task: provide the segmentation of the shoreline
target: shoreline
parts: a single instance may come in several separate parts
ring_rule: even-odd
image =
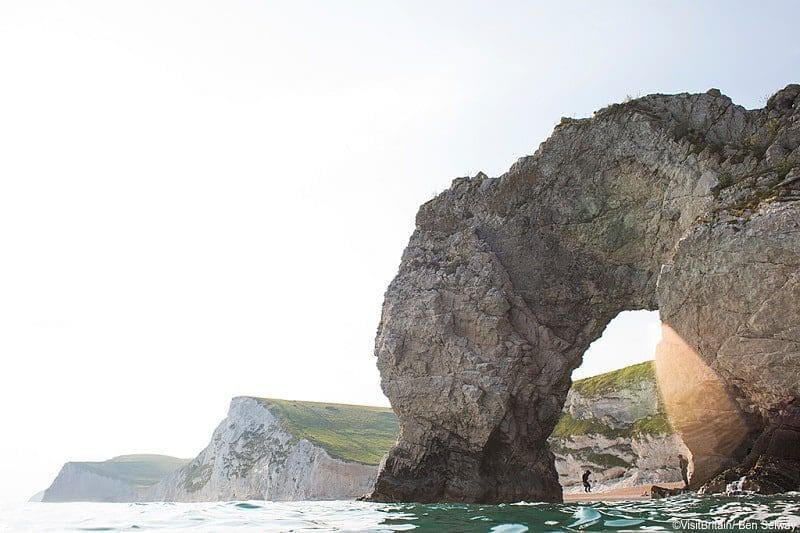
[[[683,488],[683,482],[670,482],[666,483],[654,483],[617,488],[609,490],[587,493],[563,493],[563,503],[584,502],[603,502],[633,500],[649,500],[651,487],[655,485],[667,488]]]

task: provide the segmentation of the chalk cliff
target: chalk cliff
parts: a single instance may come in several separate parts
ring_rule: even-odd
[[[146,490],[167,474],[187,463],[188,459],[181,459],[167,456],[138,454],[140,455],[124,455],[100,462],[69,462],[64,465],[49,488],[30,501],[58,502],[73,501],[124,502],[138,501],[145,497]]]
[[[668,332],[657,356],[659,379],[671,380],[662,388],[669,418],[694,456],[694,486],[741,462],[761,432],[771,425],[777,406],[800,396],[800,307],[800,85],[789,85],[770,98],[763,109],[746,110],[715,89],[703,94],[651,95],[607,107],[588,119],[564,119],[533,156],[520,158],[505,175],[493,179],[483,174],[454,180],[450,188],[419,208],[415,230],[402,257],[399,272],[386,291],[375,347],[382,386],[401,422],[400,439],[383,463],[371,498],[383,501],[465,501],[469,502],[560,501],[561,495],[554,457],[545,442],[558,422],[570,385],[570,376],[587,348],[621,310],[658,309]],[[673,365],[679,359],[693,366]]]
[[[152,455],[134,455],[122,456],[103,462],[67,462],[52,484],[42,495],[42,501],[90,501],[115,502],[160,501],[295,500],[319,500],[352,499],[367,494],[373,486],[380,460],[393,444],[399,431],[396,416],[388,408],[243,397],[232,399],[227,416],[215,430],[207,447],[192,460]]]
[[[365,495],[370,491],[377,473],[377,463],[384,450],[390,447],[398,430],[395,417],[388,409],[263,399],[248,397],[237,397],[232,400],[227,418],[217,427],[208,446],[194,459],[147,490],[141,499],[163,501],[267,500],[327,500],[350,499]],[[373,452],[376,445],[381,453]]]

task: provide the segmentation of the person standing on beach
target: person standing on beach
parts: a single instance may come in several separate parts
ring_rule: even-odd
[[[681,474],[682,478],[685,485],[684,489],[689,487],[688,472],[688,459],[681,454],[679,454],[678,457]]]
[[[587,470],[582,474],[582,479],[584,487],[584,491],[588,493],[589,492],[591,492],[591,486],[589,482],[589,477],[592,473],[588,470]]]

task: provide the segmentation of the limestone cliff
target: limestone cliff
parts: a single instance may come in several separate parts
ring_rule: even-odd
[[[389,448],[397,432],[397,421],[388,409],[305,402],[294,402],[246,397],[237,397],[232,400],[227,418],[216,429],[208,446],[190,463],[169,475],[147,490],[141,499],[161,501],[270,500],[326,500],[349,499],[365,495],[370,491],[377,473],[377,464],[383,451]],[[376,454],[373,448],[377,446],[382,451]],[[354,421],[362,426],[353,428]]]
[[[49,488],[44,491],[36,501],[53,502],[76,501],[118,502],[133,502],[143,498],[148,488],[170,472],[187,463],[189,460],[160,455],[123,455],[101,462],[69,462],[64,465]]]
[[[387,289],[375,345],[382,386],[401,422],[399,442],[385,459],[372,496],[375,500],[503,502],[562,499],[554,459],[545,442],[557,423],[569,389],[571,372],[611,319],[625,309],[658,309],[671,335],[657,357],[665,368],[679,358],[697,364],[663,389],[670,418],[699,465],[692,481],[695,485],[740,462],[760,432],[769,425],[777,404],[800,397],[800,329],[798,325],[800,286],[800,85],[791,85],[772,96],[763,109],[745,110],[715,89],[703,94],[652,95],[609,107],[584,120],[564,119],[533,156],[520,158],[503,177],[456,178],[449,189],[421,207],[397,275]]]
[[[591,469],[596,491],[642,484],[681,481],[677,458],[678,454],[688,455],[688,450],[667,421],[651,361],[601,375],[576,381],[567,396],[562,416],[548,442],[554,454],[560,483],[566,492],[583,490],[580,475],[585,469]]]

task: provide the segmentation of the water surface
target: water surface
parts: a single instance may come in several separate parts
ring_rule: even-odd
[[[202,503],[33,503],[0,505],[0,532],[13,531],[222,531],[226,530],[276,532],[292,531],[305,532],[349,531],[389,532],[394,531],[520,532],[573,531],[664,531],[699,530],[696,526],[715,522],[727,527],[713,529],[735,531],[800,530],[800,492],[774,497],[732,497],[722,498],[683,496],[660,500],[596,503],[592,504],[532,504],[522,503],[505,505],[423,504],[382,504],[348,501],[318,502],[265,502],[261,501]]]

